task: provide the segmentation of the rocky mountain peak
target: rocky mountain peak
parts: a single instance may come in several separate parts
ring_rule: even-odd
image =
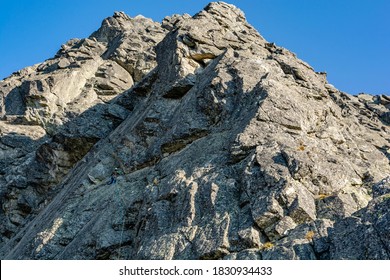
[[[1,133],[0,138],[0,192],[2,199],[0,257],[10,259],[346,259],[389,259],[388,234],[390,226],[388,211],[389,179],[389,96],[353,95],[341,92],[327,82],[325,73],[317,72],[291,52],[265,40],[246,20],[243,12],[232,5],[216,1],[195,15],[175,15],[165,18],[161,24],[140,16],[131,18],[121,11],[104,20],[100,28],[87,39],[73,39],[66,43],[53,58],[17,73],[0,82]]]
[[[234,5],[220,1],[218,2],[212,2],[207,5],[202,11],[195,15],[195,17],[199,16],[200,15],[204,12],[206,12],[216,16],[217,17],[221,18],[225,18],[232,21],[241,22],[245,22],[246,20],[245,16],[243,11],[242,11]]]

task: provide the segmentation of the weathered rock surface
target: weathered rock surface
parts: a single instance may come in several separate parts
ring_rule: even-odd
[[[87,39],[73,39],[63,45],[54,58],[48,60],[41,64],[18,71],[8,78],[0,82],[0,153],[0,189],[4,211],[0,214],[2,239],[11,237],[29,220],[29,216],[51,199],[51,190],[76,163],[81,160],[93,145],[106,136],[125,119],[133,108],[120,106],[113,99],[119,95],[125,98],[125,92],[156,66],[154,47],[163,37],[167,31],[158,24],[149,19],[138,17],[132,19],[122,13],[116,13],[113,17],[104,20],[101,27]],[[27,207],[19,207],[18,197],[28,197],[31,205]]]
[[[1,159],[0,188],[2,200],[0,258],[8,259],[388,259],[390,254],[388,233],[390,224],[389,197],[389,96],[352,96],[339,91],[326,81],[326,75],[315,71],[289,51],[265,40],[247,23],[243,12],[230,4],[213,2],[193,17],[189,15],[166,17],[160,25],[142,17],[131,18],[120,12],[105,20],[100,29],[84,40],[71,40],[51,59],[40,65],[24,69],[1,82],[2,113],[0,147]]]

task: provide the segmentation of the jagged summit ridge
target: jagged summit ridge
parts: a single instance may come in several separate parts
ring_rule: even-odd
[[[324,73],[318,73],[289,51],[265,40],[246,20],[243,12],[229,4],[217,1],[192,17],[188,15],[166,17],[161,25],[143,17],[130,18],[122,12],[104,20],[101,27],[87,39],[68,41],[54,58],[34,67],[28,68],[2,81],[0,86],[3,99],[0,143],[1,165],[0,191],[2,199],[0,257],[7,259],[357,259],[389,259],[387,232],[390,226],[388,216],[389,132],[385,117],[388,113],[388,97],[350,96],[328,84]]]

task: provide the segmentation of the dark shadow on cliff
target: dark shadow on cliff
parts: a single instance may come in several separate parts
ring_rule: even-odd
[[[69,121],[55,128],[54,134],[35,139],[25,135],[16,133],[3,134],[0,138],[0,142],[11,155],[0,159],[0,198],[3,210],[5,204],[10,205],[9,201],[14,201],[16,206],[0,213],[0,220],[2,224],[0,229],[2,246],[13,238],[15,233],[23,231],[22,228],[29,225],[30,221],[44,209],[49,203],[62,189],[62,184],[58,185],[74,166],[84,158],[95,144],[106,137],[121,124],[136,106],[148,93],[148,87],[141,82],[119,95],[110,102],[98,104],[88,109],[79,115],[68,115]],[[9,126],[16,125],[32,130],[21,116],[26,109],[19,103],[23,103],[23,98],[19,86],[11,91],[6,98],[4,122]],[[19,218],[17,220],[10,218],[12,213],[17,213]],[[151,77],[147,75],[145,79],[155,79],[155,75]],[[13,242],[18,242],[21,238],[15,237]],[[11,104],[12,100],[17,103]]]

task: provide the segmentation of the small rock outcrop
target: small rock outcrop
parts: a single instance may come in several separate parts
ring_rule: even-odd
[[[87,39],[68,41],[54,57],[41,64],[26,68],[0,82],[0,164],[1,222],[0,258],[8,259],[390,259],[389,176],[389,120],[390,96],[353,95],[338,90],[327,82],[325,73],[315,71],[293,53],[266,40],[246,21],[244,13],[232,5],[216,1],[197,14],[167,17],[160,24],[140,16],[131,18],[121,12],[103,21],[102,26]]]

